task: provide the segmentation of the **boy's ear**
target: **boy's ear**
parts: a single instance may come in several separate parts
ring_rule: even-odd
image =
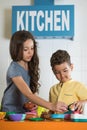
[[[73,64],[71,64],[71,70],[73,70]]]

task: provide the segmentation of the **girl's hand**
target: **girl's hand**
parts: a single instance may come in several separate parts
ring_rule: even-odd
[[[68,104],[67,106],[64,102],[59,101],[58,103],[57,101],[56,108],[56,112],[63,113],[69,110],[66,108],[68,108]]]

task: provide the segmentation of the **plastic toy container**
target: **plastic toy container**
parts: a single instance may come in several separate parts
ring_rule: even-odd
[[[51,114],[50,118],[51,116],[51,120],[58,121],[63,121],[65,117],[65,114]]]
[[[8,114],[8,119],[12,121],[22,121],[26,118],[26,114],[18,113],[16,114]]]
[[[45,119],[38,117],[34,118],[29,118],[30,121],[43,121]]]
[[[81,114],[71,114],[71,120],[75,122],[87,122],[87,115]]]

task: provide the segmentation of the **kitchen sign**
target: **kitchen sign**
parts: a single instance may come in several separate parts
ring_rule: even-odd
[[[67,37],[71,38],[74,37],[74,5],[42,5],[38,5],[36,6],[13,6],[12,9],[12,33],[13,33],[19,30],[27,30],[31,32],[36,38],[44,38],[42,37],[50,38]]]

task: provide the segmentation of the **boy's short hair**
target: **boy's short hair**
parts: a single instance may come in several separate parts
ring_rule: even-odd
[[[71,62],[69,53],[65,50],[58,50],[52,54],[50,61],[51,66],[53,69],[55,65],[59,65],[65,62],[67,62],[70,66]]]

